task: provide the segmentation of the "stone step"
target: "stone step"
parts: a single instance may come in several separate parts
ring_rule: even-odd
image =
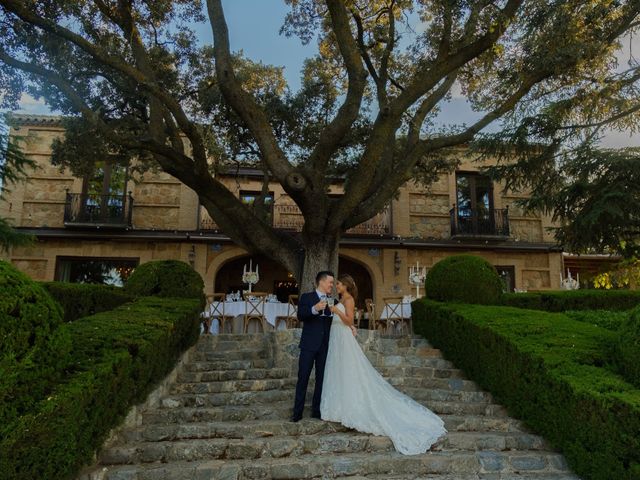
[[[178,378],[184,381],[202,381],[235,380],[271,378],[282,378],[290,375],[290,369],[282,368],[275,368],[270,365],[266,367],[254,367],[251,362],[239,361],[231,362],[217,361],[215,362],[190,362],[185,364],[183,370],[178,374]],[[465,375],[460,369],[444,367],[424,366],[373,366],[384,376],[388,378],[395,377],[449,378],[465,379]],[[227,368],[228,363],[231,367]]]
[[[209,335],[201,335],[198,340],[197,344],[202,345],[215,344],[221,342],[231,342],[235,344],[256,343],[267,342],[269,339],[269,334],[260,333],[238,334],[239,333],[234,334],[226,333],[227,334]]]
[[[217,351],[195,351],[191,353],[191,361],[199,361],[214,362],[223,361],[228,362],[236,360],[244,361],[249,360],[267,360],[271,359],[270,352],[259,350],[234,350],[230,351],[225,351],[221,352]]]
[[[264,479],[292,479],[337,478],[346,476],[384,474],[384,478],[394,475],[415,475],[417,471],[422,475],[448,475],[454,478],[481,473],[504,474],[526,474],[539,476],[564,474],[567,479],[578,479],[570,474],[562,456],[556,453],[543,451],[529,452],[507,451],[503,452],[487,451],[439,451],[407,456],[394,451],[378,453],[349,453],[325,455],[304,455],[256,460],[239,460],[179,461],[168,463],[155,463],[131,465],[106,466],[100,473],[102,480],[147,480]]]
[[[407,356],[414,356],[427,358],[430,357],[443,357],[443,353],[440,350],[427,345],[421,345],[423,346],[400,347],[387,348],[385,347],[379,348],[375,347],[370,349],[365,350],[365,354],[373,354],[387,356],[391,356],[398,355],[406,357]]]
[[[251,459],[278,458],[290,456],[369,452],[394,452],[394,446],[389,437],[370,435],[354,431],[344,432],[290,436],[257,437],[245,439],[218,438],[176,439],[164,441],[146,441],[123,446],[107,448],[100,453],[100,461],[103,465],[206,460],[215,459]],[[549,448],[539,436],[521,432],[450,432],[433,446],[432,451],[467,451],[490,450],[499,451],[512,450],[543,451]]]
[[[368,475],[364,476],[360,475],[344,477],[335,477],[336,479],[363,480],[367,479],[372,480],[580,480],[578,477],[570,473],[535,473],[531,474],[525,473],[482,473],[478,474],[461,474],[449,475],[450,474],[424,476],[419,474],[389,475],[388,474],[378,475]]]
[[[149,423],[134,429],[128,430],[122,434],[127,442],[206,438],[243,438],[323,434],[348,431],[350,429],[338,423],[322,421],[310,418],[306,418],[295,423],[286,419],[231,421],[217,421],[175,422]],[[522,432],[527,433],[521,423],[508,417],[441,415],[449,432],[502,432],[507,433]]]
[[[413,355],[409,355],[405,356],[401,355],[379,355],[372,357],[368,356],[369,360],[376,368],[387,367],[430,367],[451,369],[455,367],[453,363],[441,357],[420,357]]]
[[[254,368],[256,369],[218,370],[192,371],[185,370],[178,372],[177,379],[178,382],[206,382],[223,381],[246,380],[271,379],[290,377],[290,369],[280,368]]]
[[[266,404],[229,405],[225,404],[218,406],[199,406],[172,408],[160,408],[143,413],[143,423],[163,423],[213,421],[221,421],[240,422],[249,420],[270,419],[276,419],[287,420],[291,416],[293,404],[293,396],[284,401],[276,401]],[[459,402],[423,401],[420,403],[439,415],[474,415],[494,417],[506,417],[507,413],[505,408],[498,404],[479,402]],[[310,396],[306,396],[309,403],[305,406],[305,415],[310,415]]]
[[[256,404],[268,404],[279,401],[292,401],[295,394],[294,388],[284,388],[276,390],[224,392],[218,393],[179,393],[168,395],[160,400],[162,407],[169,408],[200,406],[241,405]],[[493,399],[491,393],[480,391],[457,391],[437,389],[406,388],[402,386],[398,388],[421,403],[431,401],[452,402],[491,403]]]
[[[215,393],[241,391],[258,391],[289,388],[295,388],[297,377],[271,378],[242,380],[182,381],[180,376],[177,382],[170,389],[171,394],[186,393]],[[468,380],[412,377],[399,377],[386,378],[390,384],[398,388],[421,388],[438,389],[454,391],[481,391],[476,383]],[[312,376],[309,383],[311,390],[315,385],[315,380]]]
[[[226,360],[204,361],[196,361],[192,358],[190,362],[185,363],[184,368],[185,371],[215,371],[238,370],[261,369],[272,369],[274,363],[272,359],[244,360]]]
[[[466,377],[462,370],[454,368],[438,368],[430,367],[410,366],[404,367],[400,366],[392,367],[387,367],[383,366],[376,369],[385,377],[411,377],[434,378],[454,378],[465,379]]]
[[[253,391],[261,391],[287,389],[295,388],[297,379],[292,377],[285,378],[246,380],[216,381],[208,382],[181,382],[173,384],[170,389],[170,394],[193,393],[217,393],[230,392]]]
[[[170,394],[191,393],[214,393],[294,389],[298,379],[294,377],[285,377],[283,378],[270,378],[251,380],[221,380],[188,382],[178,380],[170,389]],[[398,390],[405,390],[411,388],[423,388],[456,391],[477,392],[481,391],[477,384],[469,380],[438,378],[404,377],[395,377],[385,379]],[[313,390],[315,386],[315,380],[312,376],[309,380],[309,389]]]

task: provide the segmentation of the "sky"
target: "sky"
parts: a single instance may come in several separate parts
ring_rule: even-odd
[[[278,33],[289,7],[281,0],[225,0],[223,4],[229,29],[230,41],[232,51],[243,50],[246,57],[266,63],[285,67],[284,73],[289,85],[295,90],[300,84],[300,73],[304,59],[313,55],[318,50],[314,41],[303,46],[297,37],[287,37]],[[481,114],[472,110],[469,104],[461,94],[459,88],[454,87],[452,100],[444,105],[438,119],[438,124],[443,125],[465,123],[469,124],[476,120]],[[627,132],[609,131],[602,142],[604,147],[640,146],[640,135],[631,135]],[[624,46],[618,55],[620,68],[624,67],[631,54],[640,59],[640,35],[630,39],[625,39]],[[19,113],[43,114],[52,113],[44,103],[26,95],[22,97]],[[196,30],[203,44],[212,43],[212,36],[209,23],[197,25]]]

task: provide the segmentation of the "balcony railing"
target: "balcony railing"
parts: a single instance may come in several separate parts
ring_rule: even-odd
[[[463,236],[474,237],[476,236],[509,237],[509,223],[508,208],[502,209],[479,210],[454,206],[450,211],[451,227],[451,236]]]
[[[304,224],[304,219],[297,205],[293,204],[283,204],[281,205],[274,205],[272,213],[272,223],[274,228],[295,232],[300,232]],[[392,235],[391,220],[391,214],[388,208],[371,219],[346,231],[346,235],[377,236],[388,236]],[[217,231],[221,230],[215,222],[209,215],[205,208],[201,206],[200,226],[200,230]]]
[[[93,226],[126,227],[131,226],[133,199],[130,191],[128,194],[112,195],[69,193],[67,190],[64,214],[64,224],[70,226]]]

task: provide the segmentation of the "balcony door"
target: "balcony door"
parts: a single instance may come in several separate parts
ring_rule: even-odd
[[[494,219],[494,210],[493,183],[489,177],[475,172],[456,172],[456,198],[457,202],[456,209],[457,220],[460,231],[464,233],[485,234],[491,233],[495,231]]]
[[[93,171],[83,177],[81,197],[82,213],[83,220],[92,223],[115,223],[124,218],[126,209],[128,173],[128,167],[127,163],[110,159],[95,161]]]

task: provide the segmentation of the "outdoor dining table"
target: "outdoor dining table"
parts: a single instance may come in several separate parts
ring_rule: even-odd
[[[225,316],[233,317],[231,333],[243,333],[243,320],[247,307],[247,301],[224,301],[224,312]],[[282,302],[264,302],[264,313],[267,324],[267,328],[274,329],[277,317],[286,317],[289,312],[289,304]],[[205,317],[209,317],[220,302],[214,302],[209,306],[209,310],[202,312],[201,316]],[[215,318],[211,323],[210,333],[215,334],[219,334],[219,322]],[[260,328],[254,320],[249,324],[248,333],[256,333],[260,331]],[[282,321],[277,329],[281,330],[287,327]],[[201,334],[205,328],[201,326]]]

